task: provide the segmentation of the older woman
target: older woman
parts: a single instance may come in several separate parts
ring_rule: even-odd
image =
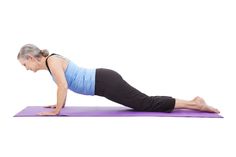
[[[195,97],[194,99],[189,101],[177,99],[167,96],[148,96],[130,85],[123,79],[121,75],[113,70],[107,69],[102,68],[94,69],[83,68],[78,66],[72,61],[60,55],[56,54],[51,54],[46,50],[41,50],[36,46],[31,44],[27,44],[22,47],[17,57],[20,63],[28,70],[36,72],[39,70],[48,70],[53,78],[53,79],[57,85],[57,104],[49,107],[54,108],[51,112],[43,112],[38,114],[43,115],[58,115],[60,111],[64,106],[66,101],[67,92],[68,88],[76,93],[87,95],[96,95],[105,97],[110,100],[131,108],[138,111],[165,112],[172,112],[174,108],[191,109],[208,112],[214,112],[219,113],[219,110],[207,105],[202,97]]]

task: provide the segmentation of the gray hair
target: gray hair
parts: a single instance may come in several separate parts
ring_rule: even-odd
[[[27,44],[25,45],[21,48],[19,53],[18,54],[17,59],[23,58],[26,59],[28,58],[27,55],[30,54],[37,58],[39,58],[43,56],[43,57],[47,57],[49,54],[48,50],[44,49],[45,50],[41,50],[36,46],[32,44]]]

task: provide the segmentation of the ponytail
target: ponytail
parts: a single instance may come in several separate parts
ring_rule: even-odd
[[[40,50],[40,54],[44,57],[46,57],[50,54],[49,53],[47,49],[42,49],[44,50]]]

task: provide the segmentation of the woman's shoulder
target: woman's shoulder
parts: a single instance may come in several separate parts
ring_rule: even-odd
[[[51,66],[60,66],[60,64],[63,68],[65,70],[70,60],[67,58],[59,54],[54,53],[50,54],[47,58],[47,59],[50,65],[51,62]]]

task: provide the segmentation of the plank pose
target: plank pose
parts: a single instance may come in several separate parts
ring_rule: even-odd
[[[189,101],[173,98],[169,96],[149,96],[141,92],[132,86],[124,80],[120,74],[113,70],[109,69],[102,68],[92,69],[84,68],[80,67],[72,61],[60,55],[56,54],[51,54],[46,50],[41,50],[36,46],[32,44],[25,44],[20,50],[18,54],[17,58],[22,65],[28,70],[36,72],[39,70],[48,70],[57,85],[57,101],[56,105],[48,106],[54,109],[50,112],[42,112],[38,114],[43,115],[56,115],[60,114],[60,110],[64,107],[66,102],[67,90],[69,89],[77,93],[87,95],[94,95],[106,97],[108,99],[115,102],[131,108],[138,111],[163,112],[172,112],[175,108],[188,109],[192,109],[207,112],[212,112],[219,113],[219,110],[208,105],[206,103],[203,98],[197,96],[192,100]]]

